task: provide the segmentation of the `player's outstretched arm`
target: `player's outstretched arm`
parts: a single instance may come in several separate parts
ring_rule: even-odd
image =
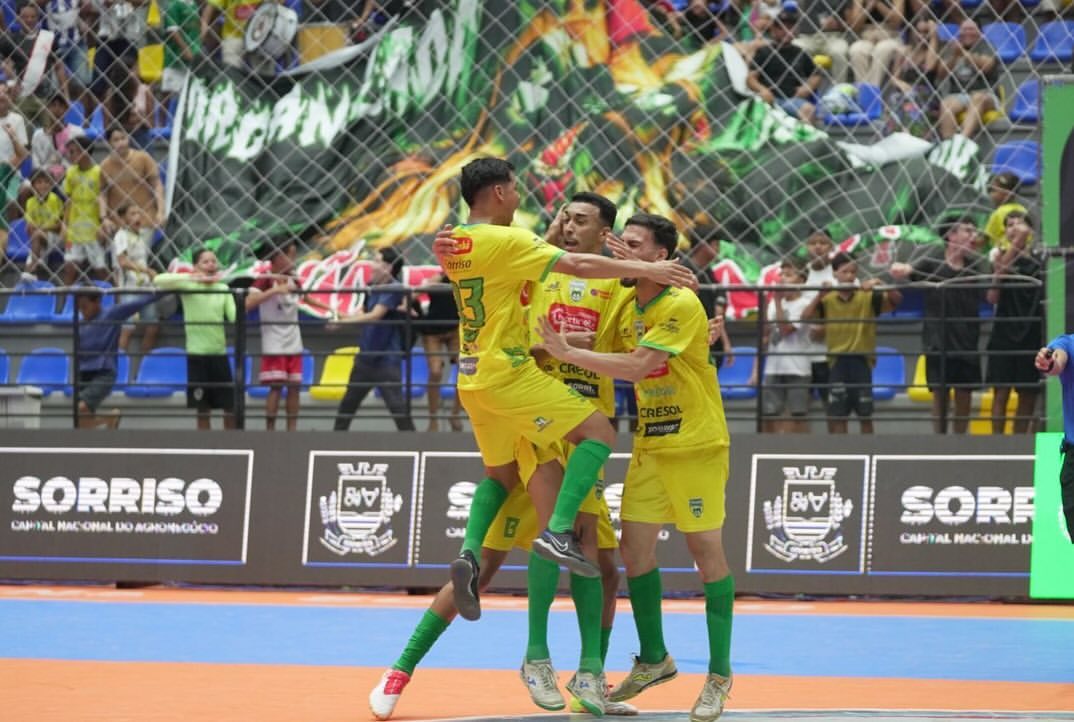
[[[645,262],[645,261],[613,259],[594,254],[586,254],[564,253],[554,265],[555,271],[583,278],[646,278],[660,284],[678,287],[696,287],[696,281],[693,272],[674,261]]]
[[[632,382],[639,382],[667,361],[669,353],[646,347],[639,347],[629,353],[602,353],[572,346],[562,331],[556,331],[546,316],[539,319],[538,332],[543,341],[542,347],[544,351],[556,358],[602,375]]]

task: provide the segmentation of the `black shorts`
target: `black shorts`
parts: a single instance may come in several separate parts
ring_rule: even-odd
[[[988,357],[986,379],[987,385],[995,387],[1024,387],[1032,392],[1040,382],[1041,375],[1034,365],[1034,361],[1037,351],[1006,351],[992,350]]]
[[[811,387],[812,395],[821,400],[824,404],[828,403],[830,383],[830,368],[828,362],[824,361],[812,362],[811,367]]]
[[[116,380],[116,372],[112,370],[95,370],[79,372],[79,400],[85,403],[91,412],[96,412],[100,405],[111,392]]]
[[[187,407],[200,410],[219,409],[230,411],[234,408],[234,387],[229,361],[227,355],[187,355],[188,388],[187,393]]]
[[[941,357],[939,353],[929,352],[926,357],[926,373],[927,385],[930,391],[935,391],[939,386],[942,379],[948,387],[960,390],[975,390],[981,386],[982,378],[979,357],[960,355],[949,355],[943,365],[944,374],[941,374]]]
[[[848,418],[852,411],[860,418],[870,418],[873,412],[872,368],[865,356],[858,355],[838,356],[830,367],[830,399],[828,405],[828,416],[835,418]]]

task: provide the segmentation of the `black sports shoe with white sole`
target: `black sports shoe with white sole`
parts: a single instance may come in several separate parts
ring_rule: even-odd
[[[570,532],[559,533],[546,529],[533,541],[533,550],[541,557],[567,567],[569,571],[583,577],[600,577],[600,571],[598,567],[585,557],[574,534]]]
[[[480,603],[478,589],[479,565],[472,552],[465,550],[450,564],[450,577],[453,585],[454,601],[457,610],[464,619],[471,621],[479,619],[481,615]]]

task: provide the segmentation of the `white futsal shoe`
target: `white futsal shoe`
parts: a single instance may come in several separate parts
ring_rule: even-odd
[[[379,720],[386,720],[391,717],[403,690],[410,681],[411,676],[402,670],[392,668],[385,671],[376,687],[370,692],[369,699],[370,710],[375,718]]]
[[[690,717],[690,722],[713,722],[719,718],[722,712],[730,691],[732,683],[732,677],[723,677],[714,673],[709,673],[701,692],[691,712]]]
[[[555,671],[549,659],[529,661],[524,659],[520,672],[520,676],[527,688],[533,702],[539,707],[546,710],[555,711],[563,709],[565,705],[565,700],[559,689]]]

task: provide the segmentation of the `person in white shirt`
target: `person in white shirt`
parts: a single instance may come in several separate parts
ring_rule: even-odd
[[[807,277],[804,269],[791,260],[785,260],[781,266],[781,284],[784,288],[772,292],[765,311],[764,342],[767,352],[764,361],[763,384],[763,430],[767,433],[806,433],[809,429],[808,417],[811,375],[809,324],[802,322],[802,313],[813,299],[800,289]],[[756,383],[758,373],[756,360],[750,383]],[[783,416],[789,414],[789,420]]]
[[[818,293],[818,289],[826,284],[835,285],[834,274],[831,262],[834,246],[832,238],[823,230],[816,230],[807,238],[805,245],[807,256],[807,275],[805,286],[815,290],[805,290],[802,294],[811,301]],[[811,362],[811,392],[821,399],[823,405],[827,406],[830,384],[823,325],[813,324],[809,327],[808,340],[808,350]]]
[[[23,180],[18,168],[24,160],[29,157],[27,124],[23,116],[14,109],[9,91],[6,86],[0,85],[0,249],[6,249],[9,227],[5,210],[18,196]]]
[[[122,224],[113,238],[112,253],[115,265],[115,276],[119,286],[132,292],[121,296],[120,302],[143,298],[144,294],[133,293],[137,289],[152,288],[156,272],[150,267],[150,250],[143,237],[143,230],[146,224],[145,214],[136,204],[128,203],[117,209]],[[155,348],[160,329],[158,308],[154,302],[140,308],[138,322],[145,329],[140,348],[142,355]],[[136,326],[130,323],[122,329],[119,341],[119,348],[126,353]]]

